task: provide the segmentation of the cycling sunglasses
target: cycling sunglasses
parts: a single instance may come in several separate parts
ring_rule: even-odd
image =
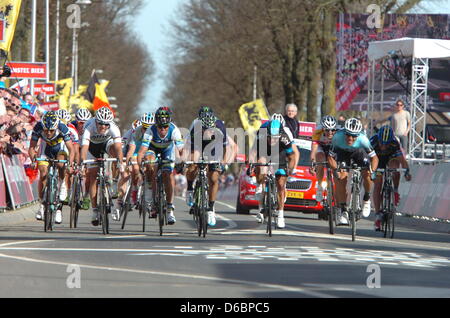
[[[110,127],[110,123],[100,122],[101,121],[96,121],[97,124],[101,126],[103,126]]]
[[[344,134],[349,137],[356,138],[358,137],[358,135],[347,133]]]
[[[164,124],[166,125],[157,125],[157,128],[164,129],[168,128],[170,125],[168,124]]]

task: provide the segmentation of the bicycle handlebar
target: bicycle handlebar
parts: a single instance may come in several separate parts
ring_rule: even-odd
[[[196,164],[221,164],[221,162],[219,161],[200,161],[196,162],[192,161],[187,161],[183,163],[187,165]]]
[[[85,160],[81,163],[84,165],[91,163],[108,162],[117,162],[117,159],[115,158],[98,158],[94,159],[91,159]]]
[[[379,168],[375,171],[378,172],[383,172],[387,171],[392,172],[404,172],[409,171],[409,169],[403,168]]]
[[[37,158],[34,160],[39,161],[46,161],[56,163],[68,163],[68,160],[51,159],[49,159],[51,158]]]

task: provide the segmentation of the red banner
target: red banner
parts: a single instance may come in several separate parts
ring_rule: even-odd
[[[44,102],[46,103],[42,103],[41,106],[45,111],[55,111],[59,109],[59,102]]]
[[[55,89],[55,83],[36,83],[34,86],[34,95],[37,95],[42,92],[45,93],[46,96],[53,96],[56,94]]]
[[[302,137],[307,137],[312,138],[314,132],[316,128],[316,123],[314,122],[301,122],[300,120],[299,125],[299,135]]]
[[[19,78],[40,79],[47,79],[47,63],[41,63],[19,62],[9,62],[5,63],[11,68],[11,78]]]

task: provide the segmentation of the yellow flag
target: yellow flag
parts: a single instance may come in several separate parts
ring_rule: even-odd
[[[262,123],[261,120],[269,120],[269,115],[267,110],[262,99],[259,99],[242,105],[239,109],[239,113],[240,117],[244,130],[251,132],[252,131],[257,131],[260,127]]]
[[[11,44],[14,36],[16,25],[19,15],[21,4],[21,0],[0,0],[0,14],[2,27],[0,31],[0,49],[6,52],[10,51]]]
[[[74,93],[76,94],[71,95],[69,99],[69,108],[74,112],[77,110],[75,109],[84,108],[88,108],[86,104],[83,104],[83,102],[84,98],[82,94],[86,91],[87,87],[87,85],[79,85],[78,90]]]
[[[73,81],[72,77],[67,79],[63,79],[55,82],[56,84],[56,100],[58,100],[60,109],[64,109],[68,111],[70,111],[69,102],[70,93]]]
[[[254,101],[241,105],[238,112],[239,112],[240,117],[244,130],[248,132],[250,138],[249,141],[249,145],[250,149],[253,145],[256,133],[262,124],[262,120],[269,120],[269,114],[262,99],[259,99]]]

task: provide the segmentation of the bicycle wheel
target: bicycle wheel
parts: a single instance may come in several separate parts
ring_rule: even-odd
[[[109,223],[107,211],[107,204],[105,194],[105,190],[106,192],[105,186],[106,186],[104,181],[103,179],[100,183],[99,191],[100,213],[101,222],[102,226],[102,230],[105,235],[109,233]]]
[[[355,241],[356,239],[356,215],[358,207],[357,202],[358,193],[354,193],[354,189],[352,189],[351,200],[351,207],[349,212],[351,227],[352,241]]]
[[[335,210],[335,205],[333,201],[334,196],[332,180],[330,174],[327,180],[327,197],[326,202],[327,208],[326,206],[327,211],[329,227],[329,233],[334,235],[335,231],[335,213],[334,208]]]
[[[44,216],[45,231],[53,231],[54,216],[56,212],[56,208],[57,204],[56,200],[57,192],[57,174],[55,177],[54,173],[50,173],[49,176],[47,188],[47,202],[45,211]]]
[[[78,199],[79,201],[78,195],[79,197],[78,188],[78,184],[79,176],[75,174],[73,181],[71,193],[70,204],[70,228],[76,228],[76,214],[78,211]]]
[[[390,195],[386,195],[387,200],[386,205],[386,212],[384,215],[384,235],[385,239],[386,237],[393,238],[394,234],[394,228],[395,212],[395,208],[393,204],[394,200],[392,191],[388,191]]]
[[[266,197],[266,205],[265,203],[267,214],[267,226],[266,233],[270,235],[268,236],[271,237],[272,235],[272,219],[274,206],[273,205],[273,190],[270,181],[267,187]]]
[[[139,193],[139,212],[142,217],[142,231],[145,232],[146,224],[146,217],[147,207],[147,203],[145,199],[145,180],[144,183],[140,186]]]
[[[125,226],[128,213],[130,209],[131,205],[130,201],[131,199],[131,187],[130,182],[127,186],[127,190],[126,192],[125,199],[123,202],[121,209],[121,214],[123,217],[121,229],[123,230]]]

